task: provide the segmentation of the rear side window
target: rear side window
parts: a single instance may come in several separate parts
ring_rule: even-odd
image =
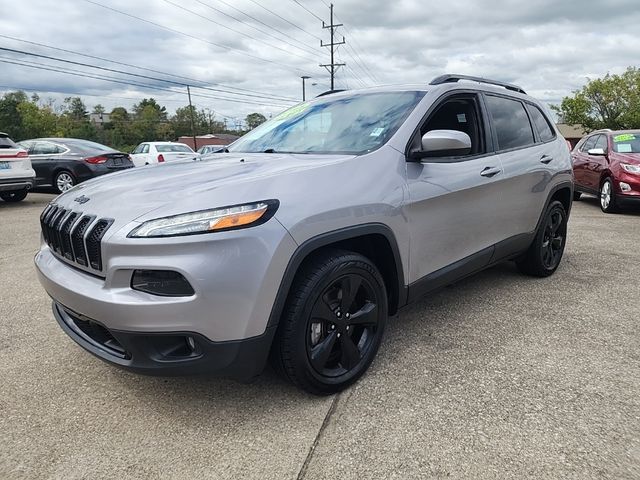
[[[539,135],[542,142],[547,142],[552,140],[556,137],[550,125],[548,120],[541,110],[536,106],[530,106],[530,111],[532,120],[535,125]]]
[[[486,99],[489,112],[497,136],[498,146],[498,150],[504,150],[526,146],[534,143],[533,131],[527,113],[523,104],[519,101],[490,95],[487,95]]]

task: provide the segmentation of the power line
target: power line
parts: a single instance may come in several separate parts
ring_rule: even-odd
[[[223,24],[212,19],[187,8],[181,5],[177,4],[170,0],[162,0],[162,1],[202,19],[206,20],[214,24],[240,35],[255,41],[258,41],[267,46],[271,48],[279,50],[288,54],[289,55],[293,55],[308,61],[314,61],[314,59],[292,52],[269,43],[263,40],[259,40],[253,36]]]
[[[313,48],[301,43],[302,46],[294,44],[287,39],[283,39],[269,32],[259,28],[246,21],[236,17],[201,0],[194,0],[205,7],[221,14],[247,26],[276,40],[284,43],[306,53],[309,53],[313,55],[317,55],[319,51],[310,49]],[[286,36],[286,34],[283,34],[276,29],[267,25],[267,27],[280,33]],[[231,6],[234,9],[245,15],[242,11]],[[229,6],[226,2],[222,2]]]
[[[238,53],[253,59],[263,62],[276,65],[283,68],[296,73],[298,76],[302,71],[302,69],[278,62],[260,57],[235,48],[213,42],[172,28],[164,26],[155,22],[137,16],[102,4],[91,0],[83,0],[86,2],[100,7],[137,20],[154,26],[161,29],[168,31],[205,43],[233,52]]]
[[[243,11],[223,0],[216,0],[220,3],[240,13],[246,17],[251,19],[271,29],[288,38],[291,38],[291,35],[283,32],[275,27],[264,22],[258,18],[247,13]],[[316,48],[303,43],[300,44],[304,45],[309,48],[313,48],[315,54],[320,53],[320,50]],[[320,39],[320,38],[303,30],[307,34],[312,36],[313,38]]]
[[[316,35],[309,32],[298,25],[288,20],[277,13],[265,7],[259,3],[255,0],[249,0],[253,3],[259,7],[277,17],[299,30],[321,41],[322,39]],[[87,1],[89,0],[84,0]]]
[[[110,68],[64,59],[36,53],[23,51],[4,47],[0,47],[0,51],[6,51],[23,55],[36,57],[85,67],[107,71],[109,72],[132,76],[149,80],[159,81],[187,88],[188,84],[180,82],[153,77],[146,75],[138,74]],[[268,95],[257,95],[245,93],[239,93],[222,91],[222,93],[226,93],[236,95],[240,95],[245,97],[268,98]],[[196,87],[196,88],[218,92],[221,90],[205,87]]]
[[[59,51],[88,58],[95,59],[118,65],[124,66],[180,79],[187,80],[190,82],[201,83],[207,85],[213,85],[248,93],[261,94],[261,92],[243,88],[229,86],[222,84],[192,78],[161,71],[101,57],[61,48],[49,45],[0,34],[0,38],[4,38],[19,42]],[[280,99],[290,101],[296,101],[292,98],[269,94],[262,94],[265,98]],[[220,92],[235,94],[235,92],[220,89]]]
[[[291,0],[298,5],[313,16],[320,21],[323,22],[324,20],[312,11],[307,7],[301,3],[297,0]]]
[[[51,71],[81,77],[89,78],[121,84],[129,86],[135,86],[148,89],[169,92],[175,94],[183,94],[185,93],[154,85],[144,84],[125,80],[112,77],[93,75],[80,71],[49,65],[32,62],[10,60],[0,57],[0,62],[24,66],[37,69]],[[287,105],[277,103],[270,103],[255,101],[245,101],[232,98],[209,95],[201,94],[195,94],[192,96],[226,101],[234,103],[257,105],[261,106],[266,105],[280,107]]]

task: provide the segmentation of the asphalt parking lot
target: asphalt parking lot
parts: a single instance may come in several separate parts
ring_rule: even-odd
[[[159,478],[359,479],[368,478],[576,478],[640,479],[640,278],[640,212],[605,216],[593,198],[575,203],[569,226],[569,241],[563,262],[555,276],[544,280],[521,277],[510,263],[499,266],[414,304],[392,320],[376,361],[363,380],[337,397],[311,398],[285,383],[269,371],[249,385],[209,378],[158,378],[138,376],[112,368],[84,352],[61,331],[53,319],[49,300],[37,282],[32,260],[39,243],[38,215],[53,195],[32,193],[22,204],[0,204],[0,479]]]

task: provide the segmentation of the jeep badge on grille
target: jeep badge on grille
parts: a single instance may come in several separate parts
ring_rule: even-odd
[[[81,196],[74,198],[74,201],[79,203],[82,204],[87,203],[90,199],[91,198],[84,196],[86,195],[81,195]]]

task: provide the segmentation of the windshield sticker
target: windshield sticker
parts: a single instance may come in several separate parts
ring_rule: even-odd
[[[379,128],[375,128],[370,134],[371,137],[377,137],[381,135],[383,133],[384,129],[383,127],[377,127]]]
[[[614,137],[614,142],[618,143],[619,142],[623,142],[632,141],[636,139],[635,135],[631,134],[622,134]]]
[[[298,105],[284,111],[274,118],[275,121],[282,121],[288,119],[297,115],[303,112],[308,109],[310,105],[307,102],[302,104]]]
[[[616,147],[618,153],[633,153],[632,145],[630,144],[617,144]]]
[[[459,123],[465,123],[467,122],[466,118],[466,114],[462,113],[461,114],[457,114],[457,118]]]

